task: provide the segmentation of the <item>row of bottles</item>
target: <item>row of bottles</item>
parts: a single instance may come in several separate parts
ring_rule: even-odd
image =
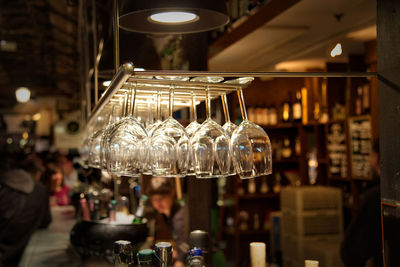
[[[302,103],[302,90],[298,90],[295,95],[295,101],[293,104],[292,101],[291,94],[289,94],[285,100],[278,109],[273,105],[249,107],[247,112],[249,120],[257,124],[262,125],[277,125],[278,123],[297,122],[302,122],[303,115],[304,111],[304,107]]]
[[[169,267],[173,266],[173,245],[169,242],[158,242],[154,245],[154,249],[143,249],[137,252],[135,259],[134,254],[134,246],[130,241],[124,240],[120,240],[115,242],[114,243],[114,263],[116,267],[131,267],[135,266],[146,267]],[[187,253],[186,263],[185,265],[189,267],[205,267],[208,259],[208,233],[201,230],[195,230],[190,233],[189,238],[189,249]]]
[[[366,84],[358,86],[357,88],[355,102],[355,115],[359,115],[368,114],[370,113],[370,104],[371,106],[370,99],[370,85],[371,84],[367,83]]]
[[[112,195],[111,191],[108,189],[103,189],[100,194],[96,191],[85,193],[80,195],[80,201],[81,215],[83,220],[88,221],[105,221],[111,223],[142,223],[145,204],[148,199],[147,195],[141,195],[139,199],[139,204],[135,207],[131,207],[134,212],[134,216],[130,211],[128,198],[124,196],[121,196],[118,201],[114,199],[111,199]]]

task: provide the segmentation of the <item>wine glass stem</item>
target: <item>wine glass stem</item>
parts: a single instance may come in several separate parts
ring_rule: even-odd
[[[226,122],[229,122],[230,120],[229,110],[228,107],[227,98],[226,94],[225,94],[221,95],[223,109]]]
[[[125,94],[124,97],[122,105],[121,116],[121,118],[125,117],[127,114],[126,109],[128,105],[128,94]]]
[[[161,93],[159,90],[157,93],[157,112],[156,117],[157,115],[157,120],[161,120]]]
[[[209,88],[207,85],[206,90],[206,115],[207,119],[210,119],[211,117],[211,102],[209,92]]]
[[[169,95],[169,117],[172,117],[173,113],[174,103],[174,86],[172,85],[170,86]]]
[[[194,93],[192,90],[191,92],[191,121],[197,121],[197,119],[196,104],[195,99]]]
[[[130,106],[131,104],[130,112],[131,110],[131,115],[134,116],[135,109],[136,93],[136,84],[131,90],[131,103]]]
[[[237,89],[237,93],[240,106],[242,117],[243,120],[248,120],[247,113],[244,101],[243,92],[241,87],[240,87]]]

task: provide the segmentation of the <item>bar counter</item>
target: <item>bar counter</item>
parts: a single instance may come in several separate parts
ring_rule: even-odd
[[[96,266],[103,267],[114,266],[102,260],[90,259],[86,260],[82,260],[73,250],[70,243],[70,232],[76,221],[74,217],[74,208],[71,206],[56,206],[51,208],[52,222],[47,229],[41,229],[36,231],[32,236],[26,248],[20,263],[19,267],[28,267],[32,266],[39,267],[60,267],[64,266],[77,267],[87,267]]]

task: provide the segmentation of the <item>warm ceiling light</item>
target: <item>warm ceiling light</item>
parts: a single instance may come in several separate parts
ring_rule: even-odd
[[[340,43],[337,43],[335,47],[332,49],[330,54],[332,58],[333,58],[342,54],[342,47]]]
[[[229,22],[229,18],[227,14],[227,8],[224,0],[178,0],[170,1],[160,0],[142,1],[122,0],[121,6],[121,15],[119,21],[119,25],[122,29],[141,33],[162,34],[180,34],[202,32],[219,28],[225,25]]]
[[[31,93],[29,89],[25,87],[19,87],[16,91],[16,98],[19,103],[25,103],[29,101],[30,99]]]
[[[41,118],[41,113],[37,113],[32,116],[32,120],[37,121],[39,121]]]
[[[149,21],[154,23],[169,24],[180,24],[191,23],[196,21],[200,18],[195,14],[190,12],[159,12],[161,13],[156,13],[148,17]]]
[[[110,85],[111,81],[112,80],[106,80],[108,81],[103,81],[102,85],[106,87],[108,87]]]

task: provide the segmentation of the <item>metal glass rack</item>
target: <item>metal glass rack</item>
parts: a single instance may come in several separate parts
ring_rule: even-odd
[[[250,83],[226,83],[226,78],[250,77],[349,77],[372,77],[376,76],[376,72],[360,73],[338,73],[316,72],[219,72],[197,71],[134,71],[134,65],[131,63],[126,63],[121,66],[108,87],[97,103],[92,111],[88,120],[88,125],[104,110],[111,110],[112,103],[118,103],[128,91],[134,88],[136,89],[135,109],[140,112],[147,112],[148,108],[148,99],[153,98],[158,91],[161,92],[161,102],[162,112],[168,109],[168,104],[169,90],[173,85],[174,95],[174,111],[191,105],[191,94],[195,95],[196,104],[205,101],[206,88],[209,88],[211,99],[217,98],[224,94],[228,94],[238,89],[247,87]],[[223,77],[225,81],[217,83],[203,82],[193,82],[188,79],[201,76],[217,77]],[[176,77],[187,77],[186,81]],[[160,76],[166,78],[161,80]]]

